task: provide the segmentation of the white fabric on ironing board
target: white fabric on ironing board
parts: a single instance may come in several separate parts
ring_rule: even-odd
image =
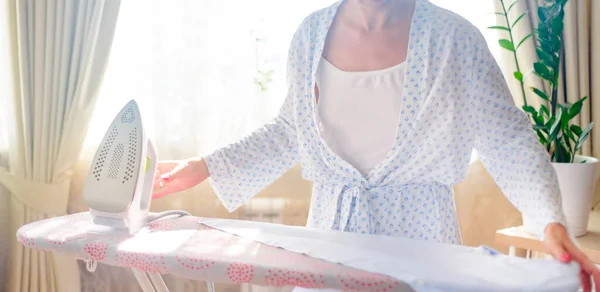
[[[248,221],[217,219],[201,219],[200,223],[231,234],[313,257],[392,277],[406,283],[418,292],[439,292],[500,291],[504,292],[515,291],[565,292],[577,291],[579,284],[579,267],[576,263],[564,264],[551,260],[526,259],[498,254],[485,247],[475,248],[396,237],[376,235],[363,235],[346,232],[341,232]]]

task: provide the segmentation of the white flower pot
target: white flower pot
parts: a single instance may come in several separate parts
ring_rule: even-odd
[[[572,234],[577,237],[585,235],[587,230],[595,184],[598,163],[598,159],[591,157],[577,155],[574,160],[574,163],[552,163],[557,174],[560,189],[562,196],[562,204],[568,227]],[[523,216],[523,226],[530,231],[534,230],[533,222],[525,216]]]

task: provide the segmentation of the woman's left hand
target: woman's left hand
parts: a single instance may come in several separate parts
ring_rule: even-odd
[[[556,259],[564,263],[568,263],[575,260],[581,266],[580,278],[582,287],[584,292],[591,292],[592,286],[592,278],[595,285],[595,292],[600,292],[600,271],[574,243],[569,236],[566,229],[562,224],[556,223],[551,223],[544,229],[545,239],[544,243],[550,254]]]

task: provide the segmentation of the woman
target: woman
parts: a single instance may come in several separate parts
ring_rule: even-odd
[[[345,0],[313,13],[303,21],[292,40],[287,67],[288,93],[278,117],[243,139],[202,158],[192,158],[184,161],[160,163],[155,198],[190,188],[211,176],[213,187],[228,210],[233,211],[296,164],[301,162],[303,177],[313,182],[313,193],[307,226],[369,234],[382,234],[457,244],[461,242],[451,187],[465,177],[473,147],[477,150],[492,176],[513,204],[529,217],[537,220],[538,232],[552,255],[562,262],[576,261],[582,265],[582,286],[590,291],[590,277],[600,284],[599,272],[571,240],[566,229],[557,179],[548,155],[533,133],[529,120],[514,104],[503,77],[480,32],[463,18],[423,0]]]

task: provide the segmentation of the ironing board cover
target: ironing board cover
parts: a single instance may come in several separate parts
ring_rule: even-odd
[[[218,219],[202,219],[199,223],[248,239],[332,262],[340,263],[347,266],[391,277],[408,285],[418,292],[433,292],[444,291],[477,292],[481,291],[494,292],[532,291],[541,292],[573,292],[579,289],[579,267],[576,263],[564,264],[554,260],[540,259],[528,259],[506,256],[486,247],[476,248],[416,240],[401,237],[381,236],[368,236],[346,232],[339,232],[250,221]]]
[[[93,224],[89,213],[85,212],[35,222],[21,227],[17,233],[17,239],[24,246],[41,250],[63,253],[79,259],[92,260],[114,266],[133,268],[152,273],[171,274],[198,280],[206,280],[223,283],[249,283],[273,287],[294,286],[309,288],[329,288],[350,291],[406,291],[406,287],[398,281],[390,277],[367,272],[324,261],[226,233],[197,223],[201,218],[189,216],[162,220],[151,224],[146,229],[132,236],[114,236],[91,233],[87,231]]]

